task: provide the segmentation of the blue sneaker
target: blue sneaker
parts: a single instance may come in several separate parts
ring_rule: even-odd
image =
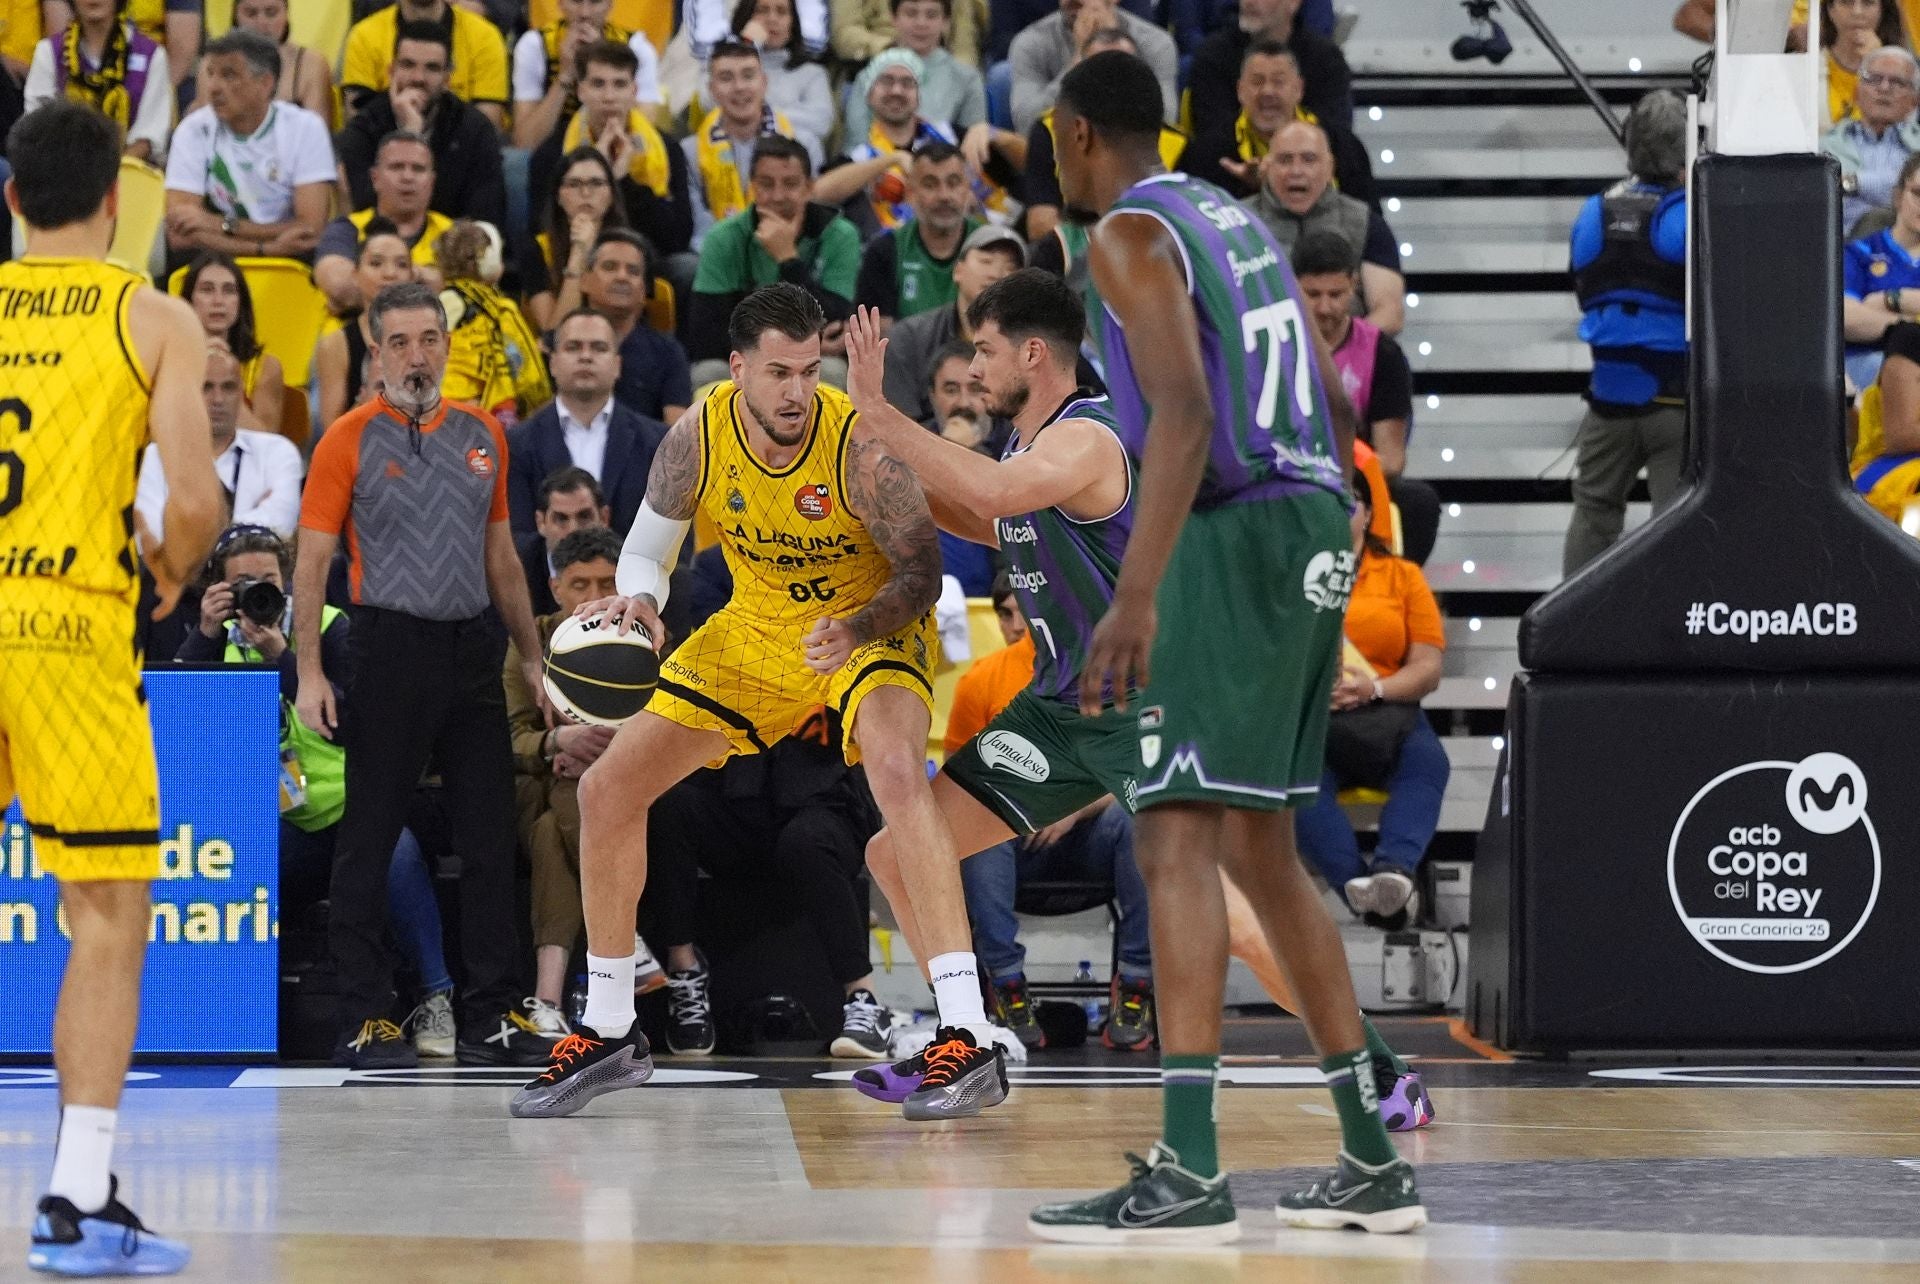
[[[117,1182],[114,1178],[106,1206],[96,1213],[82,1213],[65,1197],[47,1196],[39,1202],[27,1263],[35,1271],[66,1277],[146,1276],[173,1275],[189,1263],[190,1251],[185,1245],[154,1235],[117,1197]]]

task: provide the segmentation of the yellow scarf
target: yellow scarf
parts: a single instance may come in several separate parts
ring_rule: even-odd
[[[1238,158],[1243,161],[1257,161],[1263,159],[1269,150],[1270,136],[1262,136],[1253,126],[1244,110],[1236,119],[1234,129]],[[1298,107],[1294,115],[1294,121],[1318,125],[1319,120],[1316,114],[1303,107]]]
[[[635,144],[629,163],[629,175],[636,182],[663,198],[669,195],[670,169],[666,143],[658,131],[638,109],[631,109],[628,114],[627,129]],[[582,145],[593,146],[595,140],[586,136],[586,113],[582,110],[573,116],[563,137],[562,155]]]
[[[63,33],[61,40],[66,83],[65,95],[69,100],[92,106],[125,130],[130,126],[132,106],[126,84],[131,41],[127,24],[115,21],[97,71],[87,68],[81,49],[83,43],[77,19]]]
[[[732,158],[735,142],[725,129],[719,107],[707,112],[695,134],[697,160],[709,210],[716,220],[727,218],[746,209],[747,199]],[[792,124],[785,115],[765,106],[760,134],[775,133],[791,138],[793,134]]]
[[[1161,128],[1157,144],[1158,153],[1164,167],[1170,171],[1176,170],[1188,140],[1186,135],[1179,130],[1163,124]],[[1054,112],[1050,109],[1040,117],[1057,149],[1057,137],[1054,133]]]

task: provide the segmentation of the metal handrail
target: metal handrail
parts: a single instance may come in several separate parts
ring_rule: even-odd
[[[1598,115],[1619,144],[1625,145],[1624,126],[1589,78],[1578,67],[1535,10],[1530,0],[1496,0],[1489,8],[1505,4],[1529,27],[1553,56]]]

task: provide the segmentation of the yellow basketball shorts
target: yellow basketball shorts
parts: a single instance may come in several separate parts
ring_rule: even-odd
[[[903,629],[859,647],[842,668],[829,675],[818,675],[805,664],[803,642],[807,628],[768,624],[723,607],[661,664],[658,686],[646,710],[688,728],[717,731],[728,739],[729,749],[712,766],[734,754],[760,753],[796,729],[814,707],[829,703],[840,711],[846,731],[845,758],[857,764],[857,710],[865,696],[879,687],[894,686],[909,688],[932,710],[932,677],[939,660],[938,630],[931,611]]]
[[[18,795],[40,867],[62,881],[151,880],[159,874],[158,782],[149,715],[134,643],[135,605],[124,599],[77,590],[54,581],[0,583],[0,801]]]

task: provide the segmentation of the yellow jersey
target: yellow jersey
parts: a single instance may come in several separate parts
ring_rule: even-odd
[[[35,581],[58,581],[69,587],[135,601],[139,592],[131,516],[141,452],[148,441],[149,377],[136,352],[128,322],[132,299],[146,279],[101,261],[29,257],[0,266],[0,584],[8,590]]]
[[[891,575],[891,565],[847,503],[846,468],[849,440],[857,415],[847,394],[824,385],[817,388],[802,444],[791,462],[779,469],[770,468],[749,446],[744,394],[729,380],[709,392],[698,420],[701,466],[696,495],[698,504],[717,529],[734,585],[727,611],[773,628],[808,628],[824,617],[846,618],[866,606]]]

